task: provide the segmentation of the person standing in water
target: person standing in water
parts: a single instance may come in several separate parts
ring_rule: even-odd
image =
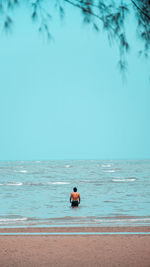
[[[80,203],[80,195],[77,191],[77,189],[75,186],[73,189],[74,192],[71,193],[70,198],[70,202],[72,207],[78,207],[78,206]]]

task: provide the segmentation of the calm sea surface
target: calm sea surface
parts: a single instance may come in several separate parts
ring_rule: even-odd
[[[0,162],[0,227],[45,226],[129,226],[150,225],[150,160],[128,161],[119,160],[112,161],[90,160],[84,161],[28,161]],[[74,186],[76,186],[81,195],[81,203],[79,208],[71,208],[69,201],[70,194]]]

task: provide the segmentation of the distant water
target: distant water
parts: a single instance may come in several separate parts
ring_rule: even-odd
[[[106,161],[98,160],[87,160],[85,161],[18,161],[0,162],[0,227],[45,226],[136,226],[145,225],[150,226],[150,160],[129,161],[117,160]],[[76,186],[81,195],[81,204],[79,208],[71,208],[69,201],[70,194],[74,186]]]

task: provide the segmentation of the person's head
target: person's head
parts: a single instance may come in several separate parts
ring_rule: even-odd
[[[74,192],[77,192],[77,188],[75,186],[73,189]]]

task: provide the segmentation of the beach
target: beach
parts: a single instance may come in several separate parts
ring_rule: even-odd
[[[1,203],[0,226],[0,267],[56,267],[69,266],[88,267],[98,266],[105,267],[150,267],[150,211],[149,207],[150,183],[149,175],[150,165],[150,160],[138,161],[100,161],[96,160],[92,161],[46,161],[38,162],[34,161],[30,162],[0,162],[0,187]],[[70,208],[69,198],[72,189],[75,185],[75,181],[78,186],[78,191],[81,195],[81,205],[77,208]]]
[[[113,227],[109,228],[93,227],[80,227],[76,228],[72,227],[56,228],[18,228],[0,229],[0,266],[4,267],[9,266],[21,267],[24,266],[70,266],[70,265],[77,266],[106,266],[118,266],[125,267],[129,266],[136,267],[150,267],[150,227]]]

